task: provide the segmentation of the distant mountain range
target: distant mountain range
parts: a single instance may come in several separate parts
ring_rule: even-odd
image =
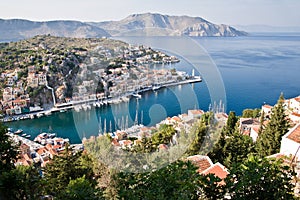
[[[149,13],[144,14],[133,14],[120,21],[92,22],[66,21],[65,20],[38,22],[20,19],[10,19],[8,20],[0,19],[0,41],[14,41],[32,37],[36,35],[49,34],[55,36],[74,37],[81,38],[117,36],[141,36],[150,35],[177,36],[181,35],[192,36],[243,36],[248,34],[242,31],[239,31],[232,27],[227,25],[217,25],[207,21],[204,19],[199,17],[179,16],[173,16]]]
[[[179,16],[173,16],[157,14],[149,13],[143,14],[135,14],[131,15],[124,19],[119,21],[110,21],[95,23],[89,23],[89,24],[102,28],[114,36],[135,35],[166,35],[173,36],[171,35],[204,36],[243,36],[247,34],[247,33],[237,30],[227,25],[217,25],[207,21],[204,19],[199,17]]]

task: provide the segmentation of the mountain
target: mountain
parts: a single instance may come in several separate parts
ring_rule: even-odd
[[[18,19],[14,19],[6,20],[0,19],[0,41],[14,41],[29,38],[37,35],[41,35],[50,34],[54,36],[70,37],[81,38],[101,37],[106,36],[110,36],[106,31],[98,27],[93,26],[86,23],[75,21],[62,21],[64,20],[57,21],[37,22],[26,20]]]
[[[171,36],[175,35],[200,36],[243,36],[248,34],[245,32],[239,31],[230,26],[222,24],[218,25],[212,23],[204,19],[199,17],[179,16],[173,16],[149,13],[143,14],[134,14],[129,16],[122,20],[118,21],[109,21],[96,23],[94,22],[88,23],[96,27],[102,28],[114,36],[135,35],[166,35]]]
[[[217,25],[205,20],[205,19],[199,17],[179,16],[173,16],[149,13],[144,14],[133,14],[120,21],[92,22],[87,23],[76,21],[68,21],[64,20],[52,21],[38,22],[20,19],[10,19],[8,20],[0,19],[0,41],[15,41],[32,37],[38,35],[45,35],[49,34],[55,36],[81,38],[95,38],[113,36],[179,36],[183,35],[190,36],[243,36],[248,34],[242,31],[239,31],[232,27],[227,25]]]

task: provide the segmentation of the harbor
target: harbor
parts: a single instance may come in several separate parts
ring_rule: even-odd
[[[87,110],[91,110],[92,106],[95,107],[99,107],[106,106],[110,104],[118,104],[124,102],[129,102],[130,98],[141,98],[143,93],[151,91],[155,92],[160,89],[175,86],[195,83],[203,81],[200,76],[193,76],[188,79],[180,81],[169,81],[151,86],[147,87],[140,88],[134,91],[127,92],[116,97],[111,97],[99,99],[95,98],[90,99],[86,99],[78,101],[71,101],[67,103],[57,104],[52,108],[47,110],[43,110],[26,114],[16,115],[10,116],[6,116],[1,119],[2,122],[9,122],[22,120],[26,120],[43,117],[44,116],[48,116],[54,113],[59,112],[65,112],[68,110],[74,110],[79,113],[82,110],[86,111]]]

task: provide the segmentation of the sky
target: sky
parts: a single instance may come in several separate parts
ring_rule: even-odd
[[[131,14],[151,12],[172,15],[185,15],[202,17],[214,23],[220,24],[239,25],[256,25],[260,24],[274,26],[300,26],[300,0],[49,0],[0,0],[0,18],[5,19],[19,18],[37,21],[62,20],[95,21],[95,22],[111,20],[119,20],[124,18]]]

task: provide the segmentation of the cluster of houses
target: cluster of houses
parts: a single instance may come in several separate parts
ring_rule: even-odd
[[[145,64],[157,63],[162,64],[178,62],[179,60],[173,56],[168,56],[161,52],[152,51],[154,50],[140,46],[135,46],[129,45],[129,47],[125,49],[115,49],[114,51],[121,55],[118,57],[123,61],[121,62],[112,59],[108,66],[114,66],[107,69],[105,66],[96,68],[91,70],[90,66],[101,65],[101,60],[93,56],[88,63],[80,64],[80,70],[77,78],[83,80],[77,87],[79,93],[73,93],[73,101],[87,100],[96,98],[98,99],[119,97],[124,94],[145,89],[148,89],[154,86],[175,82],[179,80],[184,80],[188,77],[186,73],[168,69],[152,69]],[[95,79],[99,80],[103,86],[103,91],[98,91],[95,95],[95,91],[98,85],[98,81],[92,80],[86,78],[88,73],[91,73],[95,76],[88,76],[91,77],[96,77]],[[102,55],[105,51],[105,56],[109,52],[107,49],[102,49],[100,52]]]
[[[15,134],[9,133],[12,139],[16,144],[20,144],[19,151],[19,155],[15,165],[21,165],[28,166],[33,165],[31,164],[42,166],[40,167],[45,167],[47,163],[49,163],[54,156],[61,155],[64,151],[66,144],[69,143],[68,139],[65,139],[57,137],[53,137],[45,139],[45,143],[40,144],[42,143],[35,142]],[[72,151],[78,151],[83,149],[83,145],[71,145],[74,147]],[[43,133],[38,136],[37,137],[38,140],[43,141],[43,137],[49,133]]]
[[[288,99],[286,99],[284,103],[285,113],[287,117],[290,122],[291,127],[287,133],[282,137],[280,150],[277,154],[269,156],[276,158],[284,158],[286,164],[293,167],[297,173],[297,177],[300,178],[300,96]],[[239,118],[239,126],[241,134],[248,135],[252,138],[255,143],[258,137],[259,137],[261,125],[260,119],[256,118]],[[265,120],[263,122],[263,126],[267,125],[269,119],[272,113],[273,106],[269,105],[263,105],[261,109],[265,116]],[[300,183],[297,183],[295,191],[296,194],[300,194]]]

